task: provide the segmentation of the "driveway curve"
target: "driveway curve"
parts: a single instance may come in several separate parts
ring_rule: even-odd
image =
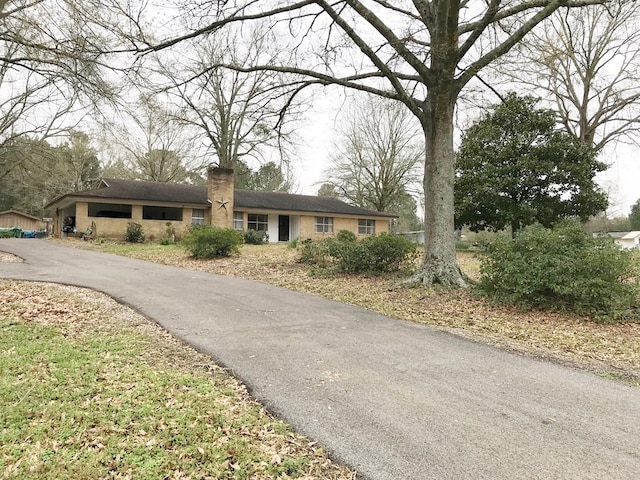
[[[107,294],[132,307],[232,371],[246,384],[255,398],[298,431],[321,443],[334,459],[358,471],[358,478],[375,480],[422,479],[580,479],[640,479],[640,390],[583,372],[479,344],[435,329],[399,320],[313,296],[251,281],[166,266],[112,255],[74,249],[41,240],[2,239],[0,250],[23,257],[25,263],[0,263],[0,278],[54,282],[90,288]]]

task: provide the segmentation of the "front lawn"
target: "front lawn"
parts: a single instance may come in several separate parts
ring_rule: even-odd
[[[250,479],[352,480],[353,473],[332,463],[320,448],[273,417],[251,399],[243,386],[205,356],[182,344],[159,327],[104,295],[95,292],[58,285],[21,282],[0,281],[0,477],[15,479]]]

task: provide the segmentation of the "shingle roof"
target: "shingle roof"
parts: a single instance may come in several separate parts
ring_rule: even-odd
[[[61,198],[81,197],[130,200],[190,204],[209,205],[207,194],[207,186],[201,186],[130,180],[114,179],[103,179],[100,188],[68,194]],[[370,210],[353,206],[334,198],[292,194],[243,190],[235,190],[234,195],[234,208],[308,212],[377,217],[395,218],[395,215]],[[56,203],[59,199],[50,204]]]
[[[384,213],[353,206],[334,198],[304,195],[244,190],[236,190],[234,194],[234,208],[247,208],[271,210],[297,211],[319,213],[335,213],[347,215],[361,215],[393,218],[396,216]]]
[[[207,204],[207,187],[190,185],[131,180],[113,179],[103,179],[101,187],[97,189],[69,194],[66,196],[72,196],[102,198],[116,198],[120,199],[162,202],[170,202],[194,204]]]

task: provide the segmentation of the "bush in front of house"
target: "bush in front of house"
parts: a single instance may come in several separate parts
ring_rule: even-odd
[[[336,237],[336,241],[337,239],[339,242],[350,243],[354,243],[357,241],[357,237],[355,233],[349,230],[341,230],[337,233]]]
[[[254,245],[261,245],[265,243],[266,237],[266,232],[252,229],[249,229],[243,232],[244,239],[244,243]]]
[[[326,241],[315,242],[310,240],[306,240],[297,244],[300,246],[300,254],[298,260],[301,263],[321,268],[327,268],[331,262],[331,257],[329,254],[329,250]]]
[[[239,252],[239,247],[243,242],[242,232],[229,228],[223,228],[207,226],[199,226],[196,228],[192,228],[183,238],[181,244],[188,250],[192,257],[199,259],[209,259],[219,257],[227,257]]]
[[[415,258],[417,250],[417,244],[408,240],[401,236],[385,233],[367,236],[353,245],[347,252],[348,256],[341,259],[338,266],[343,272],[378,274],[399,271],[405,268],[410,268]]]
[[[619,248],[610,237],[591,237],[578,223],[564,223],[552,229],[535,226],[527,227],[517,234],[515,239],[498,239],[490,244],[481,259],[479,288],[486,295],[500,302],[514,304],[524,309],[542,308],[572,312],[602,320],[613,320],[638,316],[638,268],[633,253]]]
[[[145,236],[142,225],[136,222],[128,222],[126,231],[125,236],[126,241],[132,243],[145,243]]]
[[[331,238],[318,242],[303,242],[299,262],[309,264],[321,268],[332,268],[339,272],[350,273],[380,274],[397,271],[411,266],[417,251],[417,244],[402,237],[386,233],[383,233],[366,237],[362,240],[354,241],[348,237],[341,241],[337,238]]]

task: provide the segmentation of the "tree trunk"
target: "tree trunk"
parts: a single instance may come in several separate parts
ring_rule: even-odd
[[[425,212],[425,252],[422,265],[419,271],[409,282],[427,285],[437,283],[446,286],[467,287],[467,279],[457,266],[454,231],[454,200],[455,156],[453,144],[453,126],[455,102],[449,89],[432,88],[428,94],[425,104],[424,116],[421,120],[425,136],[426,152],[424,176]]]

